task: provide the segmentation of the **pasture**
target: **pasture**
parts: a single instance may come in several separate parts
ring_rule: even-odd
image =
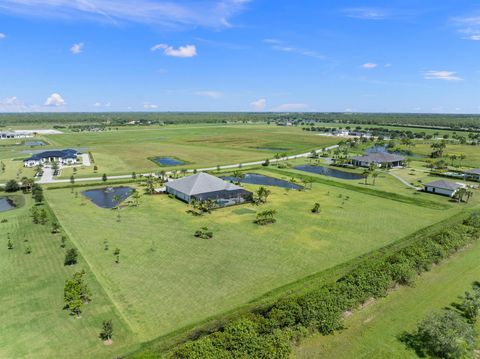
[[[115,211],[98,208],[79,194],[77,199],[70,189],[46,191],[47,198],[63,227],[88,262],[100,283],[140,340],[145,341],[206,319],[211,316],[235,309],[273,289],[326,269],[393,242],[419,229],[453,215],[463,207],[451,206],[442,210],[415,206],[342,188],[315,183],[312,190],[301,192],[273,188],[268,204],[261,207],[246,205],[216,210],[211,214],[199,217],[186,213],[188,206],[182,202],[162,195],[154,196],[142,195],[139,207],[126,207],[120,210],[120,222]],[[278,211],[276,224],[264,227],[253,224],[256,212],[269,207]],[[206,225],[215,234],[212,240],[201,240],[193,237],[194,231]],[[111,250],[118,247],[121,251],[120,264],[115,263]],[[315,202],[321,203],[321,212],[318,216],[309,212]],[[103,250],[105,240],[109,243],[110,251]],[[254,190],[257,186],[245,186]],[[272,173],[259,171],[268,175]]]

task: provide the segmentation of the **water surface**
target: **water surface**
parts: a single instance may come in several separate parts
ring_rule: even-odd
[[[2,212],[10,210],[16,208],[12,203],[7,197],[0,197],[0,212]]]
[[[363,179],[363,176],[361,174],[348,172],[330,168],[321,166],[304,165],[294,167],[294,169],[307,172],[318,174],[341,179],[352,180]]]
[[[133,192],[133,188],[129,187],[122,187],[109,187],[84,191],[83,194],[95,204],[99,207],[104,208],[113,208],[130,196]],[[115,196],[119,196],[118,200]]]
[[[243,183],[259,185],[274,186],[284,188],[299,190],[303,189],[303,187],[285,180],[280,179],[259,174],[249,173],[244,176],[245,177],[239,178],[231,176],[221,177],[223,180]]]
[[[153,158],[153,161],[158,164],[164,166],[176,166],[185,164],[185,162],[171,157],[155,157],[157,158]]]

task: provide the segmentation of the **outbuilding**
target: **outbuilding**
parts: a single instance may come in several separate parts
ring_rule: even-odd
[[[427,192],[438,194],[451,197],[454,197],[458,190],[462,188],[466,188],[466,184],[454,182],[443,180],[438,180],[424,184],[424,191]]]
[[[252,193],[239,186],[206,173],[201,172],[197,174],[172,181],[165,184],[166,192],[188,203],[194,200],[200,201],[211,200],[215,201],[217,205],[222,207],[246,202],[250,201],[252,197]]]

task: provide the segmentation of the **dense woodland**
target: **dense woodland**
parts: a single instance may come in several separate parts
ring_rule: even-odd
[[[331,123],[377,125],[392,125],[440,128],[449,128],[459,130],[480,130],[480,115],[420,114],[368,113],[228,113],[217,112],[213,113],[201,112],[165,112],[161,113],[133,112],[126,113],[24,113],[0,114],[0,127],[25,124],[42,124],[63,125],[67,126],[91,124],[101,126],[120,126],[134,123],[140,125],[167,124],[212,123],[280,122],[280,123],[288,121],[294,124],[303,125],[314,123]]]

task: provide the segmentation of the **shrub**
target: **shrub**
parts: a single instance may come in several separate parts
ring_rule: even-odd
[[[16,180],[11,179],[13,180],[9,180],[5,185],[5,192],[16,192],[20,190],[20,187]]]
[[[64,265],[73,265],[77,263],[77,259],[78,255],[77,250],[74,248],[70,248],[72,249],[68,249],[65,256]]]

